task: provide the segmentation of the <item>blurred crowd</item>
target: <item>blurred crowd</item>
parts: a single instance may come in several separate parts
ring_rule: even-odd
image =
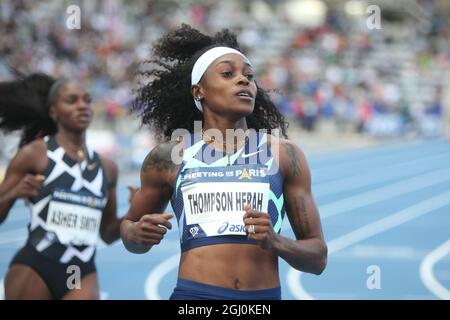
[[[280,109],[291,117],[297,119],[306,130],[314,130],[318,122],[324,119],[333,120],[339,132],[360,132],[380,137],[409,135],[430,137],[443,134],[443,122],[444,104],[449,105],[450,63],[450,11],[442,12],[447,16],[440,16],[430,0],[424,8],[429,24],[424,27],[415,21],[385,22],[382,30],[369,30],[364,22],[358,23],[341,17],[330,11],[326,24],[313,28],[299,30],[291,43],[279,58],[268,62],[259,81],[265,87],[280,88],[286,94],[278,96],[277,103]]]
[[[207,32],[213,32],[223,27],[229,27],[236,32],[246,54],[257,62],[257,79],[262,87],[272,90],[275,102],[284,114],[306,130],[315,131],[321,122],[332,122],[339,132],[358,132],[375,136],[396,136],[408,134],[434,136],[442,134],[442,119],[450,72],[450,28],[447,16],[442,16],[433,1],[420,1],[429,24],[425,25],[406,19],[401,22],[383,20],[382,30],[369,30],[365,24],[344,16],[342,11],[329,9],[325,20],[320,26],[306,27],[291,25],[283,10],[278,9],[280,1],[131,1],[123,0],[61,1],[1,0],[0,5],[0,81],[10,79],[13,68],[26,73],[39,70],[57,76],[70,76],[86,83],[95,98],[95,108],[99,126],[104,125],[115,132],[130,129],[127,108],[133,98],[132,89],[136,87],[136,72],[141,62],[150,58],[151,44],[168,30],[184,22]],[[66,26],[66,8],[71,4],[78,4],[81,9],[81,30],[69,30]]]

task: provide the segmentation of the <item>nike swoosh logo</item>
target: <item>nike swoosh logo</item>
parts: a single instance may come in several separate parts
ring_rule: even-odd
[[[259,153],[260,152],[264,150],[260,150],[258,151],[247,154],[242,154],[241,156],[242,158],[246,158]]]

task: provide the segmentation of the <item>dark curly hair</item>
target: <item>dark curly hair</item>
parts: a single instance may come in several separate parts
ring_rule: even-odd
[[[56,80],[46,74],[36,73],[28,76],[19,75],[17,80],[9,81],[0,83],[0,128],[6,132],[18,130],[22,130],[22,135],[20,147],[32,141],[38,137],[55,134],[57,130],[56,124],[49,115],[49,105],[50,107],[49,93]]]
[[[150,81],[143,85],[135,91],[136,95],[131,111],[137,111],[141,117],[142,124],[150,126],[161,140],[169,140],[173,131],[179,128],[184,128],[190,132],[194,132],[194,121],[203,119],[203,115],[195,106],[191,92],[191,71],[196,60],[206,51],[216,46],[225,46],[240,50],[236,37],[230,30],[226,29],[216,33],[213,37],[204,34],[186,24],[168,33],[156,42],[153,49],[153,58],[144,61],[143,65],[150,64],[151,70],[141,70],[137,73]],[[288,124],[269,97],[268,93],[257,85],[257,94],[255,100],[255,107],[253,113],[246,117],[248,127],[256,130],[265,129],[269,132],[273,129],[280,129],[283,136],[287,137],[286,131]]]

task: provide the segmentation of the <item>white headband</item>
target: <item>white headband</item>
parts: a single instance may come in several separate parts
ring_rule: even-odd
[[[247,59],[244,54],[239,51],[232,48],[226,47],[214,47],[201,55],[196,61],[192,70],[191,77],[191,86],[199,83],[203,75],[211,63],[218,58],[224,55],[232,53],[238,54]],[[201,103],[201,102],[194,99],[195,104],[198,109],[203,113],[203,109]]]

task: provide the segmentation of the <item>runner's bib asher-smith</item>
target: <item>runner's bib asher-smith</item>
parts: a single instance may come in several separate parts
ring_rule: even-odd
[[[103,199],[97,198],[90,195],[85,195],[68,191],[60,190],[55,190],[52,195],[52,199],[49,204],[49,206],[46,224],[47,230],[55,233],[62,244],[83,245],[95,245],[98,238],[102,214],[101,208],[104,206]]]

